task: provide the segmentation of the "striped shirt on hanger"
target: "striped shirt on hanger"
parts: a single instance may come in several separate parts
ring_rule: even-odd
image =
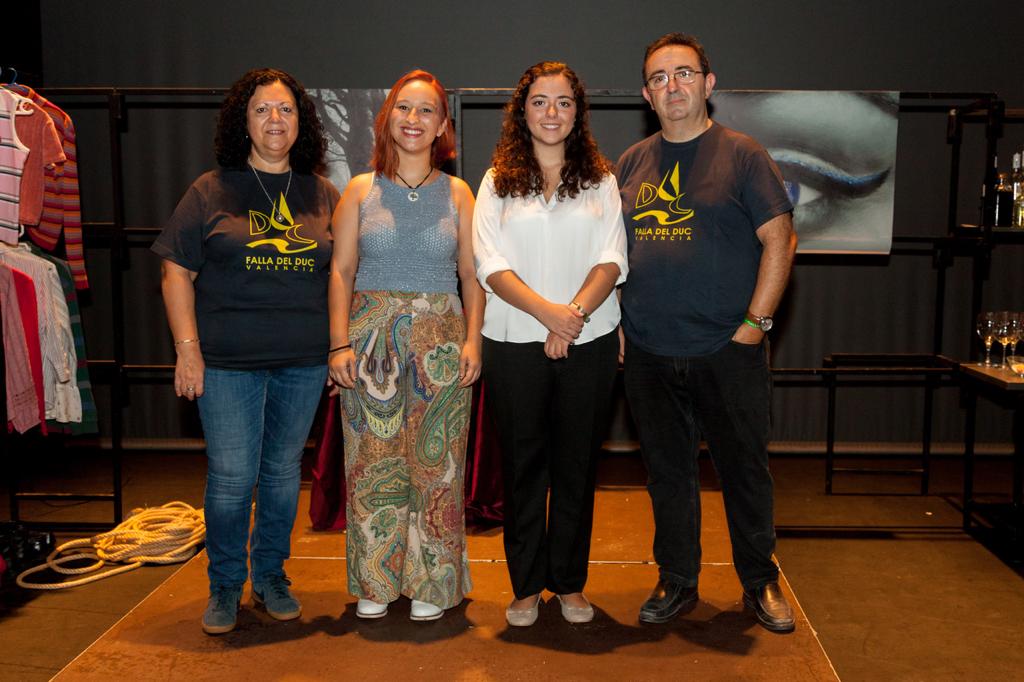
[[[20,141],[17,136],[14,119],[19,99],[6,90],[0,89],[0,241],[12,244],[17,243],[20,232],[19,225],[19,202],[21,179],[24,167],[30,151]]]

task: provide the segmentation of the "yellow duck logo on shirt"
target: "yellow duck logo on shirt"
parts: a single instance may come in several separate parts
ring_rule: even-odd
[[[663,210],[653,209],[639,213],[632,217],[635,222],[650,217],[654,217],[661,226],[673,225],[687,220],[693,217],[694,210],[681,207],[680,203],[685,194],[680,192],[679,173],[679,162],[664,176],[658,187],[646,182],[642,183],[637,194],[635,208],[639,209],[647,206],[660,199],[667,203],[667,211]],[[672,187],[670,192],[667,186]]]
[[[293,254],[303,252],[317,247],[317,241],[300,236],[298,231],[302,224],[295,224],[283,192],[278,201],[274,206],[270,215],[250,209],[249,214],[250,236],[258,236],[266,234],[272,229],[283,232],[283,237],[269,237],[251,242],[246,246],[253,248],[265,245],[272,245],[282,254]],[[278,221],[277,216],[282,217],[283,221]]]

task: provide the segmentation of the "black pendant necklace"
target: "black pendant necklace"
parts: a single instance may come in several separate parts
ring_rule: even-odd
[[[396,177],[410,190],[408,194],[408,200],[411,202],[417,202],[419,195],[417,191],[431,176],[434,170],[432,167],[426,176],[419,183],[414,186],[410,185],[397,171],[395,173]]]
[[[255,167],[249,164],[263,192],[271,204],[274,219],[279,223],[284,222],[284,217],[281,211],[279,204],[275,203],[271,196],[263,184],[261,179]],[[289,167],[289,172],[288,179],[285,191],[282,196],[282,201],[288,195],[292,178],[292,171]]]

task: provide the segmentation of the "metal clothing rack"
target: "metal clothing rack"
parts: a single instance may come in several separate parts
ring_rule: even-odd
[[[10,513],[12,520],[20,521],[22,501],[79,501],[111,503],[111,523],[65,522],[28,522],[34,526],[74,530],[104,529],[123,520],[122,498],[123,426],[129,388],[133,383],[167,381],[174,375],[172,364],[125,364],[124,333],[125,320],[123,273],[131,236],[156,236],[158,229],[125,225],[122,140],[127,112],[133,106],[217,108],[226,88],[168,87],[71,87],[37,89],[48,97],[72,97],[61,105],[68,108],[107,108],[113,221],[86,221],[82,223],[90,242],[103,241],[110,254],[110,304],[113,332],[113,358],[88,360],[92,383],[111,385],[111,492],[99,493],[67,492],[28,492],[19,490],[17,457],[10,457],[7,466],[10,479]],[[947,234],[941,237],[893,237],[893,255],[931,256],[937,272],[933,343],[934,358],[940,358],[944,320],[945,273],[956,255],[972,255],[975,263],[972,314],[978,313],[991,250],[995,243],[1010,238],[991,228],[995,192],[988,191],[985,227],[968,235],[955,225],[963,123],[982,122],[986,125],[986,186],[994,189],[996,178],[991,163],[1006,112],[1003,104],[993,93],[907,92],[900,93],[900,112],[948,113],[947,142],[951,145],[950,182]],[[840,376],[873,372],[880,374],[877,385],[892,385],[901,381],[896,375],[907,375],[908,368],[881,361],[892,354],[876,354],[874,364],[886,367],[773,368],[777,386],[815,386],[830,389],[829,443],[834,444],[834,393]],[[448,90],[459,152],[463,149],[463,110],[474,108],[498,108],[513,89],[460,88]],[[646,109],[638,90],[623,89],[587,90],[594,109]],[[8,453],[13,436],[0,428],[0,448]],[[832,474],[837,471],[828,457],[827,478],[830,493]],[[463,154],[458,153],[455,170],[461,176]],[[6,399],[0,401],[0,415],[6,423]],[[930,410],[926,409],[926,433],[931,433]],[[923,473],[922,492],[927,491],[927,473]],[[151,99],[156,97],[172,98],[171,103]],[[178,98],[198,98],[209,101],[182,101]],[[923,441],[927,461],[928,435]],[[3,356],[0,352],[0,373],[3,369]]]
[[[173,371],[173,366],[160,364],[131,365],[125,363],[124,334],[125,322],[123,270],[127,259],[128,235],[157,233],[153,228],[133,228],[125,226],[123,161],[121,136],[129,103],[126,98],[137,96],[188,96],[205,95],[222,96],[227,90],[204,88],[133,88],[83,87],[79,88],[40,88],[36,91],[50,98],[66,96],[87,99],[61,104],[65,108],[86,107],[107,109],[113,218],[111,222],[82,221],[82,226],[91,241],[99,239],[105,242],[110,254],[110,282],[109,303],[112,316],[113,338],[113,357],[108,359],[88,359],[90,378],[95,385],[106,384],[111,387],[110,409],[111,413],[110,492],[22,491],[19,486],[19,462],[17,457],[8,456],[7,469],[10,490],[9,499],[11,520],[35,527],[74,531],[105,530],[123,521],[122,465],[123,461],[123,419],[129,385],[154,373],[166,375]],[[46,502],[105,502],[111,505],[111,522],[37,521],[22,521],[20,504],[27,501]],[[0,428],[0,443],[6,453],[10,451],[10,441],[20,436],[7,434],[6,428]],[[0,407],[0,427],[6,424],[6,398]],[[0,353],[0,372],[4,369]]]

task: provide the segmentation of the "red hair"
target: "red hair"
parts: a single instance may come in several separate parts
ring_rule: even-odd
[[[375,171],[389,178],[394,178],[398,165],[398,156],[394,142],[389,131],[390,114],[396,103],[400,91],[409,82],[418,80],[426,82],[433,87],[438,97],[443,121],[447,123],[445,132],[432,142],[432,166],[438,168],[456,157],[454,126],[450,117],[447,94],[444,88],[437,78],[428,72],[416,69],[400,77],[391,88],[389,93],[375,119],[374,126],[374,146],[371,165]]]

